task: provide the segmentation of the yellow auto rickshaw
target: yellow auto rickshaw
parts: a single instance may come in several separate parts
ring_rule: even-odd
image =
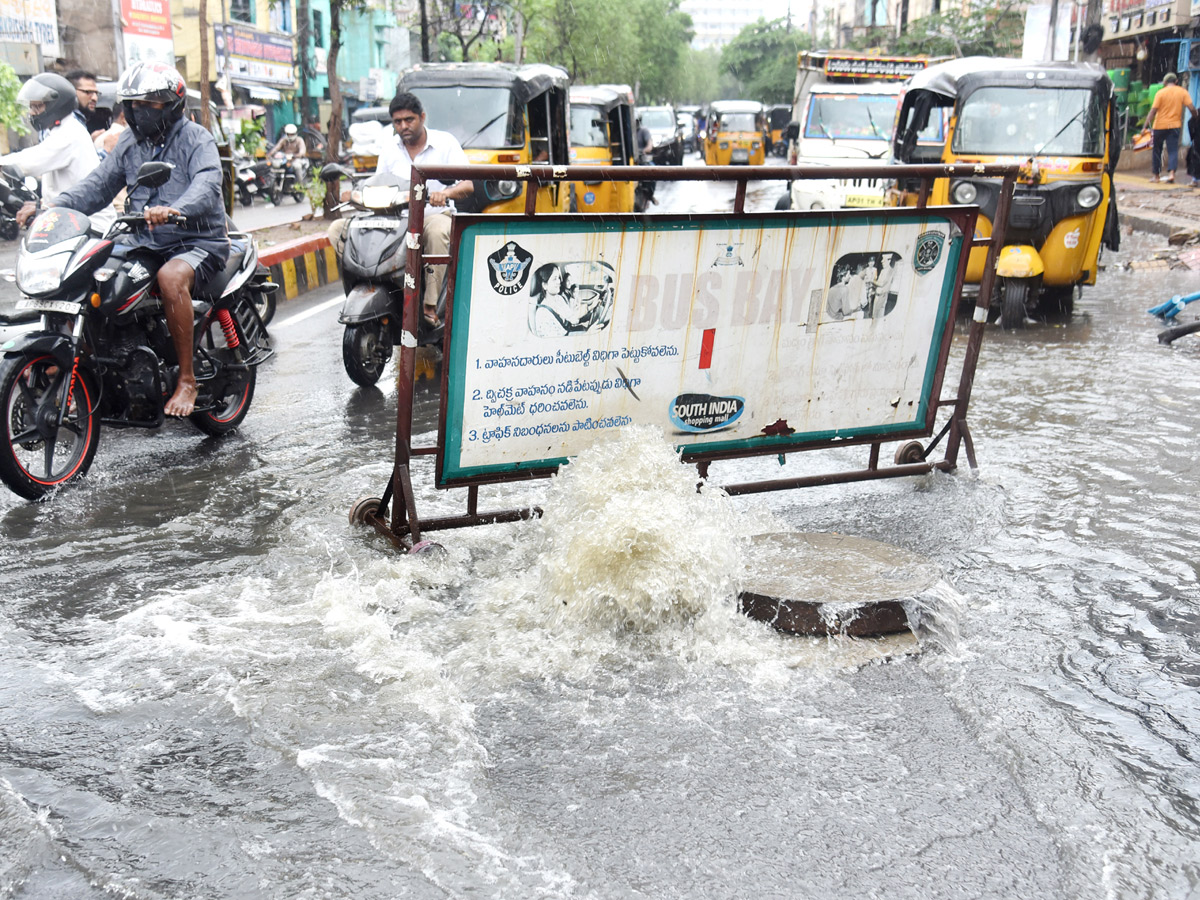
[[[1120,150],[1113,86],[1103,69],[1091,64],[1047,63],[976,57],[948,61],[915,74],[907,85],[897,116],[892,152],[899,163],[1019,164],[1021,168],[1008,218],[1005,245],[996,262],[996,299],[1003,328],[1019,327],[1032,311],[1070,312],[1077,286],[1095,284],[1102,243],[1115,251],[1119,245],[1116,202],[1111,183]],[[936,181],[928,203],[977,205],[983,210],[976,229],[980,236],[990,236],[999,198],[1000,180],[973,176],[966,169],[963,175]],[[917,140],[931,117],[951,110],[945,141],[939,148]],[[977,286],[983,276],[986,252],[982,247],[971,250],[966,281]],[[894,200],[912,205],[916,196],[900,182]]]
[[[754,101],[715,101],[711,105],[704,147],[706,165],[763,165],[765,161],[765,142],[767,131],[765,112],[762,104]]]
[[[420,99],[427,115],[427,127],[448,131],[458,139],[472,164],[526,165],[532,163],[562,166],[568,165],[568,75],[562,68],[542,64],[468,63],[425,63],[406,70],[399,78],[396,91],[410,91]],[[526,181],[476,181],[474,195],[456,204],[461,211],[497,213],[524,212]],[[565,184],[557,183],[537,187],[537,212],[566,212],[570,195]]]
[[[635,157],[633,122],[633,94],[628,85],[603,85],[599,86],[572,86],[569,93],[570,107],[570,166],[584,166],[632,165]],[[608,213],[634,211],[634,182],[585,181],[570,183],[571,211]]]

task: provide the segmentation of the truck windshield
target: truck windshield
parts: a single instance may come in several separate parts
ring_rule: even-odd
[[[756,116],[752,113],[727,113],[720,116],[720,132],[755,132],[759,130],[756,124]]]
[[[651,129],[668,130],[673,130],[677,124],[670,109],[664,108],[646,108],[639,112],[644,126]]]
[[[831,94],[823,93],[810,95],[804,134],[806,138],[848,139],[886,142],[890,140],[898,101],[897,94]]]
[[[962,101],[952,148],[955,152],[994,155],[1017,155],[1102,156],[1104,146],[1104,100],[1098,93],[1086,88],[1058,88],[986,87],[975,91]]]
[[[490,148],[517,147],[524,145],[524,132],[520,107],[508,88],[457,85],[442,87],[419,86],[411,89],[423,104],[427,116],[426,127],[450,132],[465,147]]]

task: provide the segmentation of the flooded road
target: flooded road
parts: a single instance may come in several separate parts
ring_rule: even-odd
[[[542,502],[548,520],[444,533],[444,556],[399,556],[371,532],[346,523],[354,499],[383,490],[394,438],[394,388],[358,391],[343,374],[332,288],[283,307],[272,330],[279,354],[261,373],[252,411],[238,434],[213,443],[181,423],[152,434],[106,432],[88,479],[40,507],[0,494],[0,898],[675,898],[882,896],[904,898],[1184,898],[1200,895],[1200,618],[1197,435],[1200,429],[1200,338],[1160,347],[1147,307],[1195,286],[1193,273],[1117,271],[1110,265],[1068,322],[986,334],[970,414],[980,470],[733,499],[695,494],[652,442],[630,446],[600,484],[581,471],[551,482],[484,489],[481,507]],[[873,662],[871,643],[787,638],[733,614],[730,563],[743,535],[770,528],[840,532],[888,542],[930,558],[945,572],[947,586],[915,653]],[[788,475],[844,468],[862,456],[850,448],[788,458]],[[660,185],[663,208],[715,206],[715,185]],[[620,625],[588,602],[590,585],[621,585],[629,599]],[[433,490],[426,457],[414,472],[423,509],[460,510],[462,497]],[[716,484],[778,472],[774,459],[712,465]],[[622,488],[638,499],[625,518],[605,518],[603,495]],[[632,526],[652,549],[629,570]],[[778,187],[751,191],[758,208],[773,206]],[[1125,260],[1153,245],[1137,237]]]

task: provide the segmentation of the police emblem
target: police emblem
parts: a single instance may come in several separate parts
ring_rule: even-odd
[[[940,260],[945,238],[943,233],[931,231],[923,233],[918,237],[914,254],[913,265],[917,274],[923,275],[933,270]]]
[[[531,270],[532,255],[514,242],[510,241],[488,257],[490,282],[494,290],[501,295],[512,295],[524,288]]]

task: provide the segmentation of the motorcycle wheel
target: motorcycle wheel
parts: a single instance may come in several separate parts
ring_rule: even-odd
[[[276,311],[276,305],[275,292],[258,292],[251,290],[251,302],[264,326],[269,324],[273,317]]]
[[[77,372],[61,427],[57,422],[57,413],[64,380],[72,375],[49,355],[8,359],[0,370],[0,409],[3,415],[3,442],[0,448],[0,477],[14,493],[31,500],[39,500],[60,486],[85,474],[92,463],[98,446],[100,430],[97,393],[89,375],[81,371]]]
[[[388,327],[380,319],[371,322],[347,325],[345,329],[343,341],[343,358],[345,370],[350,378],[355,384],[365,387],[373,385],[378,381],[393,353],[393,345]]]
[[[251,368],[244,370],[224,371],[214,381],[201,383],[198,402],[205,402],[211,397],[211,407],[191,414],[188,419],[201,431],[210,436],[217,437],[227,434],[239,426],[249,411],[256,384],[256,369]],[[243,362],[240,350],[216,349],[210,351],[211,355],[226,365],[239,365]]]
[[[15,240],[19,235],[19,228],[15,219],[5,216],[0,221],[0,239],[7,241]]]
[[[294,201],[298,204],[304,202],[305,198],[303,192],[296,190],[298,191],[292,191],[291,195]]]
[[[239,185],[238,191],[239,195],[239,200],[242,206],[247,207],[251,206],[253,201],[253,196],[245,186]]]
[[[1001,298],[1001,326],[1005,329],[1023,328],[1025,322],[1030,285],[1026,280],[1014,278],[1008,278],[1004,280]]]

